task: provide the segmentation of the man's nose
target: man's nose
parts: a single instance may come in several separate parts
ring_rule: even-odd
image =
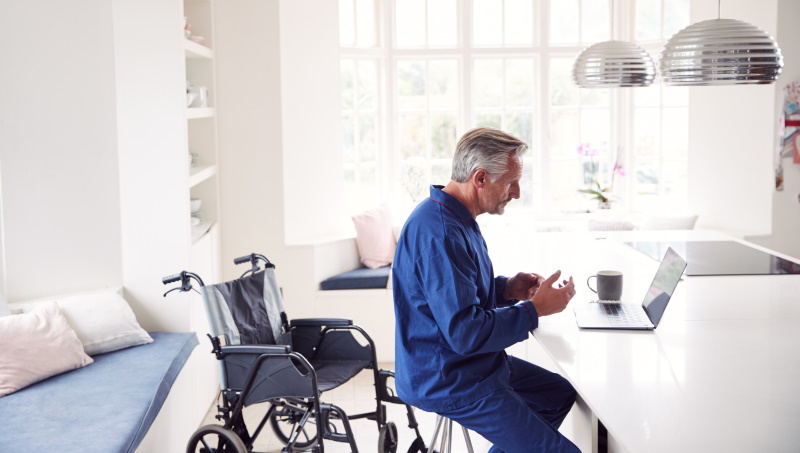
[[[520,199],[521,192],[520,185],[516,183],[512,185],[509,197],[515,199]]]

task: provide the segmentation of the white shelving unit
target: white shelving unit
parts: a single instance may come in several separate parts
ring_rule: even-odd
[[[187,87],[205,87],[208,93],[206,102],[202,104],[198,98],[186,107],[188,143],[188,152],[196,158],[189,171],[190,198],[202,200],[199,212],[192,215],[199,216],[199,225],[193,225],[191,235],[194,245],[219,224],[219,185],[217,172],[218,156],[215,86],[214,39],[213,14],[214,5],[213,0],[184,0],[184,11],[190,34],[184,38],[184,49]],[[193,223],[197,223],[198,219],[193,219]]]

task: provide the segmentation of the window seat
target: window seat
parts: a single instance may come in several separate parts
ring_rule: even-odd
[[[152,332],[153,343],[133,347],[95,356],[92,364],[42,381],[2,398],[0,405],[0,451],[101,452],[105,453],[134,452],[149,430],[166,399],[175,380],[198,342],[195,333]]]
[[[373,269],[364,267],[348,271],[334,275],[320,282],[320,290],[344,290],[367,289],[383,289],[387,288],[391,270],[391,266],[385,266]]]

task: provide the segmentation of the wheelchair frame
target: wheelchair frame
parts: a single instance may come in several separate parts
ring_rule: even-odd
[[[281,311],[281,323],[284,334],[291,334],[293,329],[304,327],[321,328],[316,345],[312,350],[316,354],[330,333],[341,331],[356,331],[368,342],[370,351],[370,362],[364,369],[372,369],[376,406],[374,411],[350,415],[336,405],[322,402],[316,371],[307,358],[288,345],[224,345],[225,335],[214,337],[207,333],[217,360],[223,362],[239,353],[253,358],[241,389],[221,388],[218,399],[216,419],[224,423],[220,426],[215,424],[200,427],[192,436],[187,446],[187,453],[249,453],[268,421],[277,437],[284,443],[283,453],[310,450],[315,453],[324,453],[324,440],[349,443],[352,453],[359,452],[350,424],[351,420],[365,419],[375,421],[379,432],[378,453],[395,453],[397,449],[397,429],[394,423],[387,420],[385,403],[406,405],[409,428],[414,430],[416,437],[409,448],[408,453],[427,451],[411,406],[397,397],[387,381],[395,376],[392,371],[378,368],[374,342],[362,328],[353,324],[352,320],[331,318],[288,320],[285,313]],[[309,376],[311,385],[310,394],[301,396],[278,396],[262,398],[252,402],[248,401],[259,373],[269,362],[277,360],[291,364],[299,375]],[[249,432],[243,417],[244,407],[261,402],[270,402],[269,408],[254,431]],[[191,280],[195,280],[198,285],[205,286],[201,278],[192,272],[183,271],[162,279],[164,285],[179,281],[181,285],[166,292],[164,296],[175,290],[183,292],[193,290]],[[235,264],[251,263],[252,267],[239,278],[260,271],[259,261],[263,261],[264,269],[275,266],[265,256],[253,253],[233,260]],[[281,419],[294,424],[289,434],[284,433],[280,427]],[[306,430],[306,424],[316,422],[316,433],[311,437]],[[344,431],[339,433],[332,421],[337,421],[342,424]],[[228,369],[221,363],[220,372]]]

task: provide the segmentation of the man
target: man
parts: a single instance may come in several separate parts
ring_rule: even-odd
[[[420,203],[407,220],[398,242],[393,268],[393,289],[396,317],[396,386],[399,396],[406,402],[423,410],[443,415],[480,434],[494,445],[490,452],[528,452],[579,451],[557,429],[575,401],[576,392],[565,379],[540,367],[505,354],[506,348],[525,339],[538,325],[539,317],[563,311],[576,291],[571,277],[555,287],[560,271],[545,279],[537,274],[519,273],[512,277],[495,276],[476,218],[483,213],[502,214],[507,204],[520,195],[519,181],[522,173],[521,155],[528,149],[522,141],[495,129],[479,128],[468,132],[459,141],[452,164],[452,180],[445,186],[431,186],[429,198]]]

